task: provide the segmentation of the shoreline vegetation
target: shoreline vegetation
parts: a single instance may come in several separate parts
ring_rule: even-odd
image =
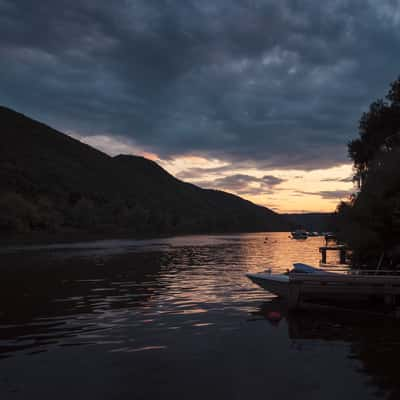
[[[201,233],[223,233],[267,231],[290,231],[293,225],[288,219],[267,208],[256,205],[237,196],[222,191],[202,189],[194,185],[178,180],[155,163],[142,157],[127,155],[110,156],[53,129],[5,107],[0,107],[0,116],[2,135],[2,145],[0,149],[0,240],[40,238],[91,236],[102,238],[122,236],[139,237],[151,237]]]
[[[348,201],[339,203],[336,213],[337,218],[338,238],[351,248],[352,265],[362,269],[369,266],[400,270],[400,176],[399,172],[400,160],[400,78],[392,82],[385,99],[378,99],[370,105],[369,110],[362,115],[359,124],[358,138],[351,141],[348,145],[349,156],[353,162],[355,173],[353,179],[357,186],[357,191]]]

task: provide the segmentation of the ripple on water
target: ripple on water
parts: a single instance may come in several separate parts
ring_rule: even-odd
[[[9,371],[16,356],[28,358],[19,365],[29,376],[29,360],[56,360],[64,366],[76,356],[72,372],[87,377],[86,368],[91,357],[93,367],[103,378],[95,382],[110,380],[117,391],[121,384],[126,394],[132,382],[144,392],[159,385],[174,398],[181,388],[170,386],[179,381],[188,394],[194,386],[200,397],[202,387],[196,386],[199,374],[205,376],[204,381],[217,390],[234,388],[236,392],[227,397],[247,398],[256,397],[253,389],[262,387],[258,394],[263,393],[267,381],[273,398],[282,398],[280,388],[286,387],[288,371],[294,386],[306,380],[313,380],[308,397],[296,392],[293,398],[329,398],[329,394],[322,389],[330,385],[314,385],[316,378],[321,383],[328,374],[320,374],[329,363],[337,365],[336,378],[344,381],[350,376],[354,386],[358,373],[349,360],[357,357],[377,372],[376,357],[371,360],[364,348],[365,343],[377,343],[381,333],[373,335],[378,324],[368,330],[373,339],[366,338],[351,321],[340,321],[341,329],[334,329],[330,320],[323,322],[321,317],[289,316],[272,295],[252,284],[244,275],[248,272],[258,272],[270,268],[275,272],[283,272],[299,261],[317,265],[319,260],[318,247],[324,242],[318,237],[299,242],[289,239],[287,233],[263,233],[257,234],[198,236],[139,241],[131,240],[100,241],[93,243],[10,248],[1,250],[3,272],[0,289],[5,300],[0,303],[0,366]],[[331,352],[324,345],[314,354],[311,346],[306,364],[299,353],[307,347],[292,349],[291,341],[321,342],[321,338],[335,348]],[[51,375],[53,363],[40,363],[44,376]],[[395,340],[389,336],[386,342],[394,349]],[[365,399],[373,398],[359,389]],[[145,398],[160,398],[154,393]],[[354,354],[349,355],[350,345]],[[342,392],[340,398],[347,398]]]

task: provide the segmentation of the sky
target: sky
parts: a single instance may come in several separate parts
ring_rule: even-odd
[[[0,0],[0,103],[48,124],[111,155],[122,153],[139,154],[156,161],[177,177],[205,188],[225,190],[280,212],[333,211],[340,200],[347,198],[354,189],[351,179],[352,167],[347,155],[347,142],[356,137],[359,118],[371,102],[385,95],[391,82],[400,76],[400,4],[393,0],[312,1],[306,0],[73,0]]]

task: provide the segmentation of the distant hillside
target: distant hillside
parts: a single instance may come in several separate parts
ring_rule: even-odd
[[[333,213],[304,213],[302,214],[281,214],[288,220],[294,224],[296,228],[305,229],[312,232],[318,231],[317,232],[335,231],[335,219]]]
[[[285,218],[268,209],[224,192],[203,189],[176,179],[154,162],[141,157],[124,155],[112,157],[38,122],[4,107],[0,107],[1,142],[0,147],[0,234],[41,231],[52,232],[78,231],[111,233],[126,232],[137,234],[159,234],[203,232],[256,231],[283,231],[291,229]]]

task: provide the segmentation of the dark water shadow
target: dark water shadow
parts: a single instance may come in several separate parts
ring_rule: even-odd
[[[29,256],[11,255],[2,257],[0,288],[0,358],[7,357],[18,351],[45,351],[51,345],[68,345],[64,340],[112,328],[109,324],[101,323],[95,318],[96,314],[113,313],[117,316],[119,310],[132,310],[147,303],[154,293],[162,285],[157,279],[159,271],[168,261],[168,255],[159,252],[122,254],[105,257],[50,257],[46,254],[34,254]],[[78,341],[69,345],[87,344],[91,341]]]
[[[353,311],[336,309],[320,311],[312,310],[296,311],[292,312],[288,310],[286,302],[280,300],[277,298],[261,304],[257,310],[251,314],[257,319],[264,318],[272,326],[276,327],[287,323],[288,335],[297,351],[307,351],[310,347],[317,346],[322,342],[333,342],[349,344],[350,348],[348,358],[358,360],[361,366],[359,372],[368,377],[368,385],[375,387],[377,396],[395,400],[400,398],[400,381],[398,373],[398,368],[400,357],[400,320],[370,313],[366,310],[360,311]],[[335,374],[334,369],[331,374]]]

